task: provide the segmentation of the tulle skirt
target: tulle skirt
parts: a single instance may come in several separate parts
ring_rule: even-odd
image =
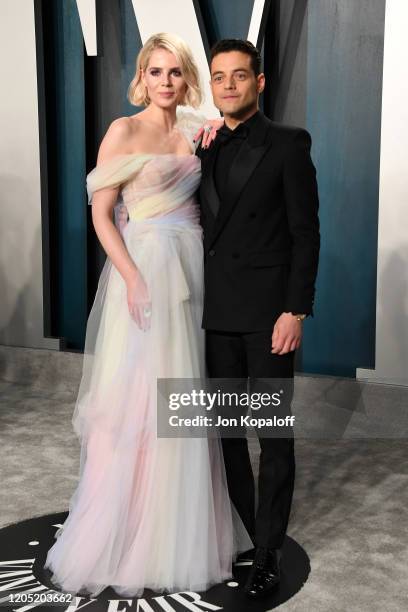
[[[70,501],[68,518],[56,534],[56,541],[48,552],[45,567],[52,571],[51,581],[65,592],[87,592],[94,595],[111,585],[119,595],[140,597],[145,587],[161,593],[182,590],[201,591],[232,576],[232,563],[238,553],[252,547],[252,542],[228,495],[221,443],[218,438],[157,438],[157,378],[198,378],[204,376],[204,332],[201,328],[203,293],[203,261],[201,229],[195,201],[189,201],[168,214],[140,221],[129,221],[123,232],[123,238],[130,254],[147,282],[152,304],[151,328],[147,331],[140,330],[129,314],[124,281],[108,258],[101,274],[96,295],[87,325],[82,378],[73,417],[73,426],[81,442],[79,483]]]

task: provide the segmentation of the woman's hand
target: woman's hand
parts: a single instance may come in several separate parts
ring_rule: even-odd
[[[132,318],[141,330],[145,331],[150,328],[151,314],[151,306],[152,308],[147,286],[139,270],[138,269],[126,284],[127,288],[127,299],[129,311]]]
[[[217,130],[221,128],[224,124],[224,118],[218,119],[211,119],[207,120],[205,124],[199,128],[197,132],[194,137],[194,142],[198,141],[202,135],[201,148],[208,148],[213,140],[216,138]]]

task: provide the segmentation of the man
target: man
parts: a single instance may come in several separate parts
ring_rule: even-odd
[[[211,87],[215,105],[223,113],[225,124],[210,147],[196,150],[202,161],[202,178],[199,195],[204,236],[205,270],[205,287],[203,327],[206,331],[206,356],[209,376],[217,378],[293,378],[295,351],[301,344],[303,318],[312,314],[320,243],[318,213],[318,195],[315,169],[310,157],[311,138],[307,130],[278,124],[267,119],[258,108],[259,94],[264,90],[265,76],[260,71],[261,58],[257,49],[249,41],[221,40],[211,50]],[[256,598],[270,593],[279,582],[281,551],[288,523],[295,477],[294,436],[270,438],[260,435],[259,502],[255,516],[254,481],[246,438],[223,438],[222,443],[230,496],[255,544],[255,556],[245,589],[249,597]]]

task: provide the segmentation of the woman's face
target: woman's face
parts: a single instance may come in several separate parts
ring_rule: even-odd
[[[147,88],[149,97],[151,102],[162,108],[167,108],[178,105],[183,99],[187,89],[187,85],[184,79],[178,62],[175,56],[169,50],[158,48],[152,52],[145,71],[142,70],[142,78],[143,82]]]

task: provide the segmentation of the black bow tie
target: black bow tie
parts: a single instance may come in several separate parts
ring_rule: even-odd
[[[245,139],[248,135],[249,131],[248,127],[241,123],[233,130],[232,130],[225,125],[220,128],[217,132],[217,137],[220,137],[223,142],[232,138]]]

